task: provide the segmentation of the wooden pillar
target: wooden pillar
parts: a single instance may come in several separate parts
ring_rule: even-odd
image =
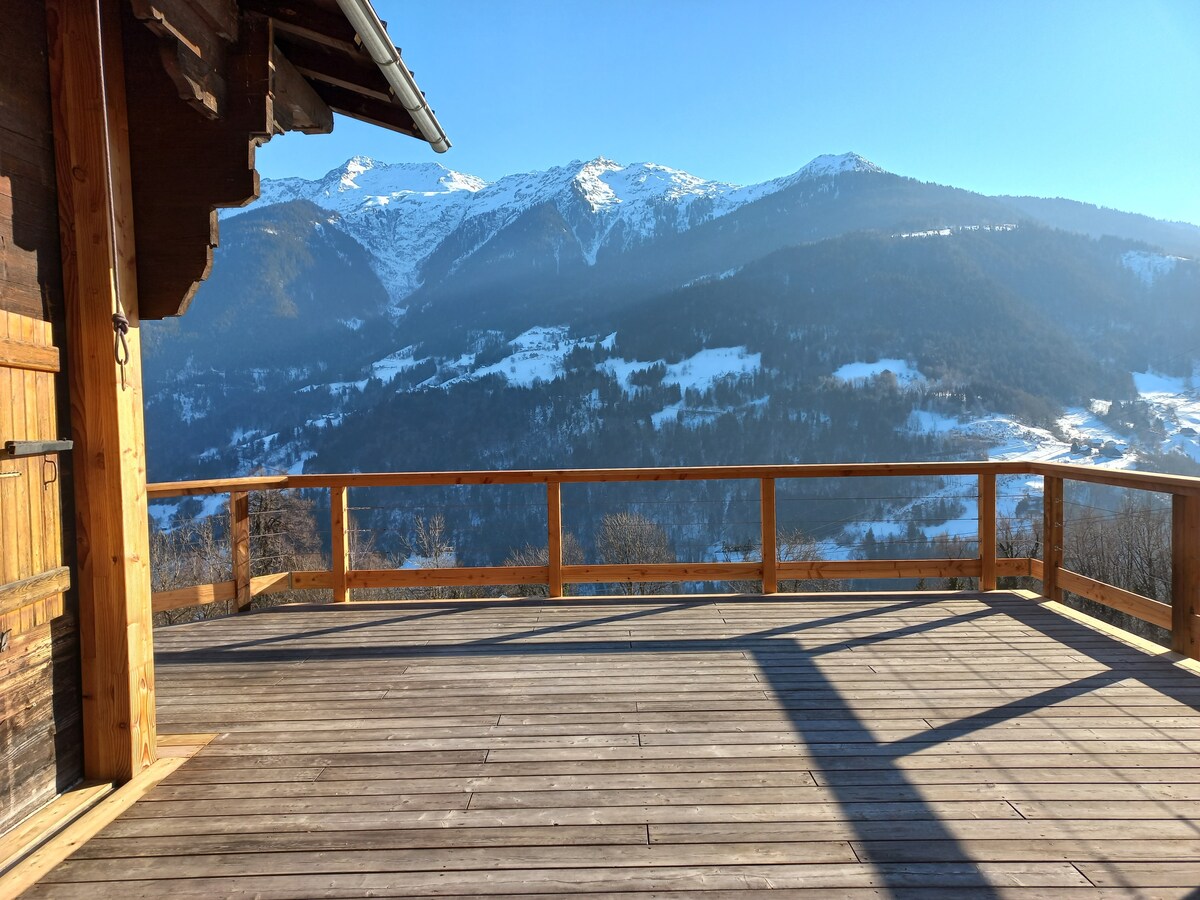
[[[1044,515],[1043,520],[1043,587],[1042,594],[1048,599],[1061,602],[1064,594],[1058,584],[1058,570],[1063,564],[1064,527],[1063,522],[1063,478],[1048,475],[1043,478]]]
[[[233,491],[230,495],[229,509],[230,521],[230,542],[233,578],[235,586],[235,600],[237,613],[250,611],[252,601],[251,588],[250,561],[249,493],[245,491]]]
[[[981,473],[978,478],[978,542],[981,565],[981,572],[979,586],[981,591],[993,591],[997,588],[996,507],[996,478],[994,473]]]
[[[548,595],[552,598],[561,598],[564,594],[562,570],[563,563],[562,544],[561,490],[561,484],[556,482],[547,482],[548,541]]]
[[[1194,659],[1200,659],[1200,495],[1174,495],[1172,501],[1172,650]]]
[[[331,564],[334,602],[346,602],[350,600],[350,592],[347,586],[347,572],[351,569],[349,530],[347,526],[349,521],[348,489],[344,487],[332,487],[331,492]]]
[[[137,297],[124,74],[118,4],[91,0],[47,0],[47,17],[66,321],[66,348],[73,436],[83,701],[84,769],[88,779],[125,781],[152,763],[156,755],[155,708],[145,458]],[[129,322],[127,365],[118,366],[114,351],[114,314],[123,312]]]
[[[762,554],[762,590],[764,594],[773,594],[778,592],[777,562],[777,526],[775,478],[762,478],[760,482],[760,514]]]

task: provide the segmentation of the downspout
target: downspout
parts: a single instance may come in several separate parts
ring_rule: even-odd
[[[445,152],[451,145],[439,122],[420,91],[411,73],[401,58],[369,0],[337,0],[339,7],[357,33],[363,45],[416,125],[422,136],[437,153]]]

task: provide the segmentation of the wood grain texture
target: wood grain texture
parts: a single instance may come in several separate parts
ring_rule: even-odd
[[[36,601],[41,600],[50,595],[57,595],[66,592],[70,586],[70,572],[67,567],[62,566],[0,587],[0,616],[8,614]]]
[[[0,810],[0,835],[53,799],[81,776],[79,654],[77,603],[70,589],[68,535],[64,536],[60,509],[64,488],[70,492],[70,456],[56,458],[0,459],[0,530],[0,618]],[[0,440],[47,441],[67,437],[69,429],[60,403],[63,305],[45,10],[40,0],[0,0],[0,217]]]
[[[1126,613],[1168,630],[1172,630],[1172,606],[1137,594],[1060,567],[1056,572],[1055,581],[1058,588]]]
[[[760,482],[760,535],[762,567],[761,572],[762,590],[764,594],[775,594],[778,590],[778,559],[777,536],[776,493],[775,478],[762,478]]]
[[[230,526],[230,547],[235,589],[234,601],[238,612],[245,612],[250,608],[253,596],[251,575],[250,542],[249,493],[244,491],[235,491],[230,494],[229,506]]]
[[[978,478],[978,542],[981,571],[979,578],[980,589],[984,591],[996,590],[997,585],[997,571],[996,562],[997,548],[996,519],[996,477],[990,473],[981,473]]]
[[[1172,649],[1192,659],[1200,659],[1200,496],[1174,495],[1172,509],[1172,589],[1170,611],[1170,622],[1167,626],[1172,631]]]
[[[119,6],[48,0],[51,86],[64,282],[74,464],[83,683],[85,772],[96,781],[127,781],[154,761],[155,706],[140,354],[125,89]],[[128,364],[122,369],[114,362],[112,318],[120,297],[130,321]]]
[[[58,348],[31,343],[24,341],[5,338],[0,340],[0,366],[16,369],[56,373],[61,369],[61,355]]]
[[[1064,482],[1061,476],[1053,474],[1046,474],[1043,480],[1043,528],[1042,535],[1043,545],[1042,564],[1043,596],[1055,602],[1062,602],[1063,591],[1058,582],[1059,573],[1063,565],[1064,555]]]
[[[351,598],[347,580],[347,574],[352,567],[350,556],[350,533],[348,487],[335,487],[330,489],[331,515],[331,584],[334,602],[346,602]]]
[[[547,519],[548,553],[547,580],[548,596],[554,598],[563,596],[563,546],[561,484],[556,482],[547,483]]]
[[[372,603],[277,608],[160,631],[158,655],[164,743],[194,748],[210,733],[217,737],[30,888],[29,897],[302,895],[419,897],[591,892],[606,896],[761,896],[768,885],[828,896],[1097,896],[1079,867],[1126,875],[1137,885],[1185,882],[1199,865],[1200,679],[1172,654],[1153,655],[1024,595],[993,593],[870,594]]]

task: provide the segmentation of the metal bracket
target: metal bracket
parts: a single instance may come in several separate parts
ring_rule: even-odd
[[[73,441],[19,441],[11,440],[4,443],[3,456],[9,458],[18,458],[50,454],[68,451],[73,448]]]

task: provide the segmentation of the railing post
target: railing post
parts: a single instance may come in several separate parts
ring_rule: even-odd
[[[1044,513],[1043,522],[1043,584],[1042,595],[1051,600],[1061,602],[1064,594],[1058,584],[1058,569],[1062,567],[1064,558],[1063,479],[1057,476],[1044,475],[1043,480]]]
[[[548,596],[552,598],[561,598],[564,594],[562,576],[563,557],[562,552],[561,484],[557,482],[547,482],[548,556]]]
[[[230,495],[229,506],[232,571],[235,588],[235,599],[236,611],[240,613],[249,611],[251,606],[250,544],[249,493],[245,491],[232,491]]]
[[[777,563],[777,528],[775,478],[761,478],[760,483],[760,508],[762,559],[762,593],[773,594],[778,592]]]
[[[350,593],[347,584],[347,573],[350,568],[350,550],[349,531],[347,527],[349,518],[348,491],[347,487],[331,487],[331,565],[333,598],[334,602],[346,602],[350,600]]]
[[[1200,659],[1200,496],[1175,494],[1172,499],[1172,650],[1193,659]]]
[[[993,591],[997,589],[996,477],[994,473],[981,473],[978,477],[978,544],[981,567],[979,585],[980,591]]]

